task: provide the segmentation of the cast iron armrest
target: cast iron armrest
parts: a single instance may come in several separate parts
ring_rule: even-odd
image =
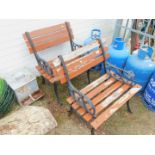
[[[133,85],[136,84],[136,80],[135,82],[134,77],[135,76],[133,72],[131,71],[127,71],[112,64],[108,62],[106,62],[106,69],[108,74],[111,74],[109,75],[117,79],[118,80],[120,80]],[[116,72],[115,73],[112,69],[112,68],[116,70],[118,71]],[[127,75],[124,77],[122,77],[123,74]]]
[[[64,60],[61,54],[60,56],[59,54],[58,58],[60,59],[62,66],[63,67],[65,76],[66,76],[68,89],[70,94],[76,102],[78,104],[82,107],[95,118],[96,116],[96,109],[92,102],[87,96],[88,95],[86,95],[81,92],[76,88],[74,86],[71,81],[68,73],[68,69],[67,68]]]
[[[38,56],[36,59],[37,59],[38,65],[50,75],[52,76],[53,75],[53,71],[51,67],[48,62]]]
[[[79,48],[83,47],[84,46],[76,43],[72,40],[71,42],[72,44],[73,51]]]
[[[78,104],[82,107],[95,118],[96,118],[96,109],[92,102],[88,97],[88,96],[79,91],[76,87],[75,89],[75,87],[70,81],[68,88],[69,86],[69,90],[70,94],[76,102]]]
[[[38,65],[50,75],[53,75],[53,73],[52,69],[48,63],[48,62],[41,58],[37,53],[37,51],[31,37],[29,32],[25,32],[25,34],[28,40],[33,51],[35,57],[38,63]]]

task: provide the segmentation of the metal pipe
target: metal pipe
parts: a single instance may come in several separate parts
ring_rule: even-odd
[[[115,24],[115,30],[113,35],[112,43],[114,39],[117,37],[119,37],[121,29],[122,26],[120,26],[120,25],[122,25],[123,19],[118,19],[116,20],[116,24]],[[119,25],[119,26],[118,26]]]
[[[137,30],[130,28],[127,27],[127,28],[124,26],[122,26],[118,24],[118,25],[116,26],[121,27],[130,31],[143,35],[144,35],[146,36],[144,37],[148,37],[155,40],[155,36],[151,35],[147,33],[145,34],[145,33],[138,30]]]
[[[141,44],[141,48],[144,44],[144,43],[147,31],[148,31],[149,26],[151,22],[151,18],[147,24],[147,26],[145,30]],[[149,36],[149,38],[150,38],[150,37]]]
[[[129,19],[127,19],[126,26],[125,25],[126,28],[125,28],[123,36],[123,40],[124,40],[126,33],[127,29],[125,29],[128,27],[129,21]]]

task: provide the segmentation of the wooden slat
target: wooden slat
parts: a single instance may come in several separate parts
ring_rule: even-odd
[[[122,82],[118,81],[112,85],[104,91],[100,93],[94,98],[92,100],[93,105],[97,106],[95,105],[97,105],[103,100],[107,97],[113,92],[117,89],[122,85]],[[79,108],[81,109],[78,109],[78,113],[81,115],[85,114],[86,112],[83,108]],[[90,116],[89,114],[88,117],[86,113],[86,118],[87,120],[92,118],[91,114]]]
[[[81,68],[76,68],[78,69],[74,71],[69,73],[69,75],[70,79],[74,79],[72,78],[76,77],[81,74],[93,67],[100,63],[104,61],[104,60],[103,56],[100,56],[100,57],[90,60],[89,61],[87,64],[81,66]],[[66,83],[67,80],[65,76],[64,77],[63,76],[61,80],[60,78],[60,80],[62,84]]]
[[[47,48],[58,45],[70,40],[71,39],[68,31],[72,30],[69,28],[68,30],[65,23],[62,24],[60,24],[45,28],[36,30],[31,32],[30,31],[30,35],[34,44],[34,45],[36,48],[37,52],[39,52]],[[31,54],[32,53],[33,53],[32,49],[29,42],[28,42],[27,38],[25,34],[23,34],[24,39],[26,42],[28,48]],[[72,34],[72,32],[69,33]],[[71,36],[72,38],[72,35]]]
[[[57,40],[60,40],[58,39],[68,37],[69,40],[69,37],[68,32],[63,30],[64,31],[59,31],[55,33],[51,33],[41,36],[40,36],[36,38],[34,38],[32,39],[34,44],[35,44],[36,47],[45,43],[50,42]],[[28,41],[25,35],[25,39],[28,44]],[[29,45],[28,48],[30,48],[30,44],[27,45]]]
[[[85,87],[86,88],[81,89],[80,91],[85,94],[87,93],[96,87],[103,82],[109,78],[109,75],[107,74],[105,74],[99,78]],[[71,96],[67,98],[67,102],[70,104],[72,104],[74,100],[73,100]]]
[[[129,92],[127,92],[120,98],[116,101],[108,108],[95,119],[95,120],[91,122],[91,126],[95,129],[97,129],[111,116],[121,107],[135,95],[141,88],[141,86],[137,85],[134,86],[127,91]]]
[[[77,58],[67,63],[65,63],[67,68],[68,72],[72,72],[72,69],[73,71],[76,70],[82,66],[83,66],[93,59],[94,59],[100,56],[102,53],[101,49],[97,49],[99,50],[92,52],[88,54]],[[62,76],[63,73],[64,75],[64,71],[63,67],[58,67],[57,71],[60,76]]]
[[[96,107],[96,114],[100,113],[100,112],[113,102],[115,100],[118,98],[125,92],[130,88],[130,86],[126,84],[125,84],[122,86],[109,96],[103,101],[98,105]],[[88,122],[92,119],[92,115],[91,115],[88,113],[84,115],[83,118]]]
[[[50,82],[53,83],[57,81],[58,81],[57,77],[53,77],[51,76],[42,69],[41,67],[37,66],[36,67],[36,68],[40,74]]]
[[[86,93],[86,92],[81,90],[81,92],[87,95],[90,99],[95,96],[99,94],[96,93],[101,93],[101,91],[102,91],[108,87],[109,86],[116,81],[115,79],[111,78],[110,79],[105,82],[104,82],[100,84],[95,87],[94,88],[94,89],[87,94]],[[70,105],[71,104],[75,101],[74,100],[71,96],[69,97],[68,97],[67,101]],[[86,90],[85,88],[84,90]]]
[[[94,48],[99,47],[99,43],[96,41],[94,42],[89,45],[84,46],[80,48],[79,48],[73,52],[69,53],[70,54],[63,55],[63,58],[65,62],[69,61],[78,57],[81,55],[85,54],[86,52],[92,50]],[[56,59],[52,59],[54,60],[52,61],[54,66],[57,67],[61,65],[60,59],[58,58],[54,58]]]
[[[65,37],[58,38],[55,40],[51,40],[43,43],[39,45],[36,45],[35,47],[37,51],[37,52],[41,52],[43,50],[51,47],[54,46],[61,44],[68,41],[69,40],[68,36],[63,36]],[[29,43],[27,41],[26,43],[30,52],[30,53],[34,53],[33,52],[32,48],[31,48]]]
[[[103,83],[97,86],[97,87],[87,94],[88,97],[91,98],[92,98],[100,93],[106,88],[116,81],[116,79],[112,78],[110,78],[110,79]]]
[[[66,27],[65,23],[61,23],[63,24],[54,25],[49,27],[43,28],[30,32],[32,38],[44,35],[49,33],[50,32],[54,32],[65,29],[66,31]]]
[[[70,79],[71,79],[77,76],[86,71],[92,67],[104,61],[102,54],[102,51],[101,50],[97,50],[97,51],[92,52],[89,54],[81,57],[67,64],[66,65]],[[60,78],[61,83],[65,83],[67,81],[66,76],[65,76],[63,67],[57,67],[59,68],[55,70],[57,70],[57,74]],[[109,55],[107,52],[106,57],[110,56]]]
[[[105,82],[101,84],[92,91],[87,94],[88,98],[92,99],[94,96],[98,95],[105,89],[110,85],[116,81],[115,79],[111,78]],[[80,108],[78,111],[80,115],[83,115],[86,111],[82,108],[79,107],[81,106],[77,103],[75,101],[72,105],[73,109],[76,110],[79,108]],[[94,98],[92,101],[95,106],[98,102],[94,101],[96,100]],[[108,95],[108,93],[104,96],[100,96],[101,101],[103,98],[104,97],[107,95]],[[113,88],[111,86],[112,90],[111,88],[112,91],[115,87],[115,84]],[[119,86],[116,82],[117,87],[119,87]]]

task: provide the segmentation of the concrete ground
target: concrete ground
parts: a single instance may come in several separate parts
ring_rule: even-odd
[[[143,105],[140,98],[138,97],[134,97],[130,102],[131,108],[133,112],[132,114],[129,114],[126,109],[126,105],[125,105],[118,111],[104,124],[103,124],[97,132],[97,134],[118,135],[129,135],[146,134],[148,135],[155,134],[155,113],[152,112],[146,109]],[[41,84],[41,80],[39,79],[39,83],[40,87],[45,93],[46,94],[44,98],[32,104],[39,106],[43,106],[49,109],[52,113],[56,119],[58,123],[58,127],[48,134],[61,135],[88,135],[90,134],[90,130],[82,120],[75,114],[74,114],[69,117],[67,112],[69,108],[65,100],[66,99],[68,95],[66,85],[63,86],[59,85],[59,89],[61,98],[63,103],[63,106],[59,106],[56,101],[52,86],[47,83],[44,85]],[[73,80],[74,85],[78,88],[81,88],[85,86],[87,82],[86,74],[83,74],[77,78]],[[99,77],[99,73],[95,72],[91,73],[91,79],[93,80]],[[14,110],[18,109],[20,107],[16,104],[13,109]]]

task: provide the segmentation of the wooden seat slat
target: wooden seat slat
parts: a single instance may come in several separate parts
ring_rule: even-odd
[[[122,86],[114,92],[103,101],[96,106],[96,113],[97,115],[103,110],[107,107],[114,101],[118,98],[130,88],[130,86],[126,84],[125,84]],[[92,120],[93,116],[88,113],[87,113],[83,116],[84,120],[86,120],[88,122]]]
[[[119,81],[117,82],[111,86],[101,93],[99,93],[93,100],[92,98],[92,103],[96,106],[98,104],[108,96],[114,91],[119,88],[122,84],[123,83]],[[75,101],[72,105],[72,108],[78,112],[81,116],[86,113],[86,110],[79,106],[79,103],[78,105]]]
[[[100,93],[109,86],[116,81],[115,79],[111,78],[105,82],[100,84],[99,87],[95,87],[93,90],[88,93],[89,94],[83,93],[85,94],[91,99],[96,95],[99,93]],[[67,100],[71,105],[72,103],[74,104],[76,103],[73,103],[74,101],[75,100],[71,97],[70,96]]]
[[[132,97],[141,89],[141,86],[137,85],[136,85],[132,87],[124,94],[109,107],[94,120],[90,123],[91,125],[94,129],[98,129],[107,119],[121,107]]]
[[[102,101],[112,93],[119,88],[122,84],[122,82],[118,81],[116,83],[112,85],[104,91],[98,94],[97,95],[96,97],[92,99],[92,103],[96,106],[95,107]],[[84,110],[81,109],[83,108],[80,108],[76,111],[81,115],[82,115],[86,113],[86,111]]]
[[[109,78],[109,75],[107,74],[105,74],[99,78],[88,85],[84,88],[80,90],[82,93],[86,94],[87,93],[96,87],[103,82]],[[67,98],[67,102],[70,104],[72,104],[74,100],[73,100],[71,96]]]

